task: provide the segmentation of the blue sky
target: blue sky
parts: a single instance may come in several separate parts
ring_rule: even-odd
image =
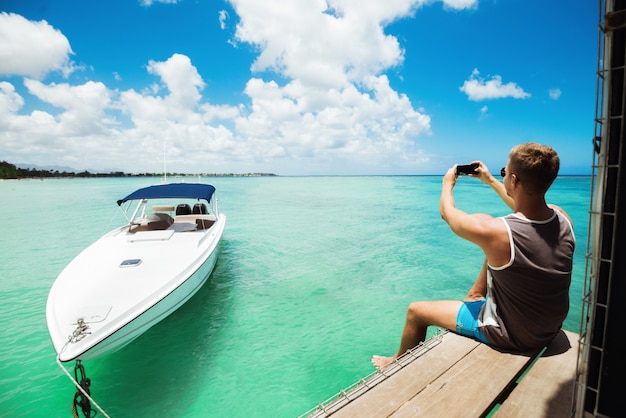
[[[165,154],[168,172],[205,173],[267,172],[284,175],[440,174],[454,164],[482,159],[495,174],[504,165],[511,146],[528,140],[552,145],[561,156],[561,174],[590,174],[596,90],[598,3],[590,0],[384,0],[134,0],[83,1],[1,0],[0,5],[0,161],[103,171],[162,172]]]

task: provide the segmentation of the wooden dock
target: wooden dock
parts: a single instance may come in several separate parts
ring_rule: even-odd
[[[334,417],[447,417],[545,417],[555,418],[571,416],[578,347],[578,335],[567,331],[562,331],[550,346],[538,352],[521,355],[502,352],[474,340],[449,332],[444,332],[396,360],[396,363],[383,371],[377,371],[304,415],[310,418]]]

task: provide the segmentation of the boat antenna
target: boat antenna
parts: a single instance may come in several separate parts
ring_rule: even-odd
[[[167,183],[167,177],[166,158],[166,143],[164,138],[163,145],[163,159],[164,169],[164,173],[162,181],[163,183]]]
[[[163,183],[167,183],[167,154],[165,151],[165,140],[163,140]]]

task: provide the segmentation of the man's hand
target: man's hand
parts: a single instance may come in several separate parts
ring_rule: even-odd
[[[480,179],[484,184],[488,185],[494,189],[500,197],[505,203],[510,208],[515,211],[514,201],[507,193],[503,183],[494,177],[490,172],[488,168],[485,164],[480,161],[474,161],[471,163],[475,163],[479,165],[477,169],[475,170],[477,174],[470,174],[471,177],[476,177]]]
[[[456,171],[457,164],[456,166],[456,164],[448,170],[444,176],[442,182],[443,187],[449,187],[450,191],[455,186],[457,178]]]
[[[478,168],[474,171],[478,174],[470,174],[471,177],[476,177],[480,179],[484,184],[490,185],[495,180],[493,176],[490,172],[488,168],[483,162],[479,161],[473,161],[472,164],[478,164]]]

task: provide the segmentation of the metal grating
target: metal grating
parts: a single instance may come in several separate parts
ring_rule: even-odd
[[[623,376],[626,371],[626,362],[623,355],[626,345],[620,338],[626,318],[626,310],[621,306],[626,292],[626,243],[626,201],[622,204],[625,194],[620,195],[619,190],[626,186],[626,170],[622,170],[626,156],[624,135],[626,128],[626,69],[625,65],[626,49],[626,0],[599,0],[598,62],[596,112],[593,151],[591,195],[582,315],[581,319],[580,342],[574,398],[574,408],[577,416],[617,417],[623,415],[625,408]]]

